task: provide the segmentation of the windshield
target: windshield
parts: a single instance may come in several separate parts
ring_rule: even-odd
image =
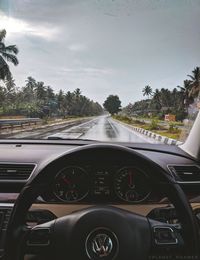
[[[23,139],[89,139],[102,141],[131,142],[143,142],[176,145],[185,141],[189,133],[200,107],[200,29],[199,24],[200,4],[198,0],[191,1],[145,0],[50,0],[0,0],[0,138]]]

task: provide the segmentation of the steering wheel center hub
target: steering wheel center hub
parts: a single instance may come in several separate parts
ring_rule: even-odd
[[[85,247],[87,255],[90,259],[98,260],[101,259],[105,260],[109,259],[110,260],[115,259],[118,253],[119,249],[119,244],[118,239],[115,233],[110,230],[106,228],[97,228],[88,234],[88,235],[85,242]]]

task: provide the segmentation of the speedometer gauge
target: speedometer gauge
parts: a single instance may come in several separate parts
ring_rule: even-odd
[[[55,182],[55,186],[54,193],[59,200],[66,202],[74,202],[79,201],[85,197],[88,193],[89,186],[88,183],[88,176],[86,172],[82,168],[75,166],[71,166],[63,169],[56,175]]]
[[[124,201],[136,203],[140,202],[146,199],[149,195],[151,191],[149,183],[148,178],[145,173],[144,173],[140,170],[134,167],[124,167],[118,171],[115,177],[114,184],[115,191],[117,196]]]

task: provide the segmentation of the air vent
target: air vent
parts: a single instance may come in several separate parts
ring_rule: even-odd
[[[0,180],[27,180],[30,176],[34,169],[35,165],[29,164],[0,164]]]
[[[169,169],[175,178],[177,180],[175,181],[187,183],[194,182],[200,182],[200,168],[198,166],[194,165],[175,165],[171,166],[172,165],[168,166]]]

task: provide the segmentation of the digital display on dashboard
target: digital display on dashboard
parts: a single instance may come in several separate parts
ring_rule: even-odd
[[[94,195],[105,195],[103,196],[108,195],[108,196],[110,195],[109,178],[109,172],[106,170],[98,170],[95,172],[94,185]]]

